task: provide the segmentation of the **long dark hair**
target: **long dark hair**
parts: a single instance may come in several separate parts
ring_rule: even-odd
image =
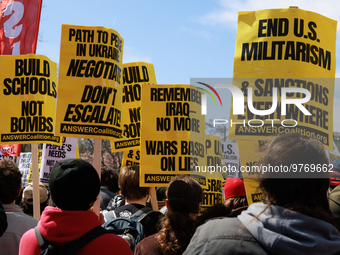
[[[316,218],[323,220],[334,225],[334,220],[330,213],[327,196],[327,192],[329,187],[329,178],[327,169],[329,162],[322,144],[318,140],[306,137],[296,133],[291,133],[280,135],[273,138],[266,146],[264,156],[261,162],[258,163],[264,166],[285,166],[291,168],[297,166],[298,168],[297,173],[299,173],[301,167],[305,175],[300,178],[294,178],[294,176],[286,176],[291,178],[277,178],[277,173],[269,173],[263,176],[259,180],[259,186],[265,195],[265,202],[269,205],[276,205]],[[315,170],[312,174],[310,169],[317,167],[324,170],[318,172]],[[304,167],[309,169],[307,174]]]
[[[198,182],[188,176],[180,175],[175,178],[169,185],[167,191],[168,205],[170,209],[160,222],[162,227],[157,236],[158,241],[162,252],[165,255],[175,255],[183,253],[188,245],[196,229],[196,223],[195,219],[199,210],[199,205],[203,198],[203,190]]]

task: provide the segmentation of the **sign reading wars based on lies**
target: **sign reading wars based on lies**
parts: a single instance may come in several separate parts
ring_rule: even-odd
[[[55,126],[55,115],[57,91],[56,73],[57,65],[45,56],[31,54],[29,55],[13,55],[0,56],[0,81],[2,85],[0,92],[0,104],[2,125],[0,127],[0,143],[5,144],[18,143],[22,144],[35,143],[45,143],[60,144],[61,140],[59,136],[54,136]]]
[[[320,140],[328,150],[333,150],[332,136],[333,132],[333,104],[334,92],[336,31],[336,21],[316,13],[294,8],[288,9],[273,9],[239,13],[234,63],[233,85],[235,85],[231,107],[229,136],[229,140],[250,139],[259,140],[263,136],[281,133],[297,133]]]
[[[63,25],[62,30],[60,54],[60,60],[56,125],[56,134],[69,137],[84,138],[109,139],[120,138],[122,134],[122,69],[123,39],[116,30],[100,27],[78,26],[72,25]]]
[[[193,174],[203,187],[207,185],[205,176],[195,172],[195,166],[205,166],[205,116],[201,114],[201,91],[194,86],[186,85],[153,85],[143,84],[141,106],[142,112],[141,135],[141,169],[140,182],[141,186],[166,186],[176,174]],[[209,172],[204,174],[209,176]]]

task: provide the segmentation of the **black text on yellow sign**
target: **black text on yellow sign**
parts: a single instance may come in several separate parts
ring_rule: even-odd
[[[202,213],[207,209],[212,206],[216,204],[222,204],[223,202],[222,190],[223,180],[219,179],[207,178],[207,188],[203,188],[204,195],[201,207],[201,213]]]
[[[233,124],[229,129],[229,139],[259,139],[263,136],[281,133],[298,133],[321,140],[326,149],[332,150],[331,138],[333,131],[333,104],[335,65],[335,51],[336,21],[315,13],[293,8],[287,9],[264,10],[252,12],[239,12],[238,31],[236,42],[233,83],[242,90],[245,101],[245,115],[232,115],[230,120]],[[298,88],[306,90],[312,95],[307,102],[303,102],[303,106],[311,115],[306,114],[294,104],[282,104],[283,89],[296,89]],[[249,104],[256,110],[267,110],[274,107],[273,99],[276,95],[273,90],[277,88],[277,105],[275,111],[270,114],[253,114],[250,109]],[[284,95],[287,99],[302,100],[307,96],[302,93],[289,92]],[[293,120],[295,124],[289,124],[286,120]],[[252,87],[252,95],[248,92]],[[234,107],[232,105],[231,114]]]
[[[71,28],[69,30],[69,36],[68,41],[76,43],[76,56],[83,57],[88,57],[92,58],[97,57],[115,61],[119,63],[121,58],[122,50],[122,40],[119,35],[113,32],[108,32],[104,30],[78,29]],[[71,59],[68,67],[67,76],[91,78],[101,78],[115,81],[120,84],[121,82],[121,67],[113,62],[102,60]]]
[[[122,64],[123,40],[115,30],[102,27],[89,27],[83,26],[63,25],[62,31],[59,85],[58,92],[60,100],[58,96],[57,120],[58,128],[55,132],[71,137],[75,137],[100,138],[104,139],[121,137],[122,131]]]
[[[195,167],[201,165],[205,165],[205,151],[204,147],[205,141],[205,125],[204,116],[200,115],[201,97],[201,92],[193,86],[187,85],[148,85],[142,87],[142,107],[141,150],[142,182],[146,181],[150,181],[150,175],[185,174],[195,174],[198,179],[203,180],[205,176],[195,171]],[[207,182],[204,180],[204,187]],[[147,114],[151,112],[154,114]]]
[[[2,70],[3,90],[1,91],[2,103],[5,110],[3,112],[3,129],[1,132],[1,143],[8,143],[15,142],[19,143],[46,142],[57,144],[61,142],[59,137],[54,137],[54,124],[55,106],[57,94],[56,75],[56,64],[46,57],[37,55],[24,55],[19,56],[10,56],[2,57],[1,65]]]

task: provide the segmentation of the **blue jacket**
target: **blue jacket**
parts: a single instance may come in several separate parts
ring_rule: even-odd
[[[261,214],[260,213],[265,209],[266,205],[262,203],[259,203],[250,205],[248,210],[244,211],[236,218],[223,218],[211,220],[197,229],[189,245],[183,255],[204,254],[249,254],[258,255],[262,254],[303,255],[332,255],[340,253],[340,235],[336,228],[327,222],[314,218],[277,206],[271,206]]]

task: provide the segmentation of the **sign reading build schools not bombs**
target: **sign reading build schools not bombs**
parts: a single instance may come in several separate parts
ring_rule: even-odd
[[[205,165],[205,150],[204,146],[205,142],[205,117],[201,113],[201,91],[194,86],[186,85],[153,85],[143,84],[141,106],[142,112],[141,135],[141,171],[140,180],[141,186],[166,186],[176,174],[190,174],[204,186],[207,186],[205,177],[199,173],[195,173],[195,166],[200,166]]]
[[[263,136],[279,133],[297,132],[307,136],[319,139],[324,145],[326,149],[332,150],[333,116],[333,106],[335,63],[336,21],[315,13],[293,8],[244,12],[239,13],[238,28],[236,42],[233,83],[237,87],[233,93],[229,134],[229,139],[259,139]]]
[[[108,139],[121,137],[122,131],[122,115],[121,111],[122,107],[121,103],[122,97],[122,69],[123,39],[115,30],[102,27],[95,27],[68,25],[63,25],[62,29],[59,76],[57,114],[56,134],[70,137]]]
[[[140,135],[141,113],[141,84],[156,84],[156,79],[153,64],[149,63],[141,62],[136,62],[132,63],[127,63],[123,64],[123,95],[122,99],[123,107],[122,113],[124,117],[122,122],[123,128],[123,140],[116,140],[111,142],[111,147],[113,152],[136,148],[139,148],[140,144]]]
[[[0,56],[0,64],[2,88],[0,92],[0,107],[2,115],[1,117],[2,123],[0,127],[0,144],[20,143],[22,144],[33,143],[44,143],[61,144],[61,138],[54,136],[55,126],[55,114],[57,91],[56,73],[57,65],[45,56],[29,54],[29,55]]]

